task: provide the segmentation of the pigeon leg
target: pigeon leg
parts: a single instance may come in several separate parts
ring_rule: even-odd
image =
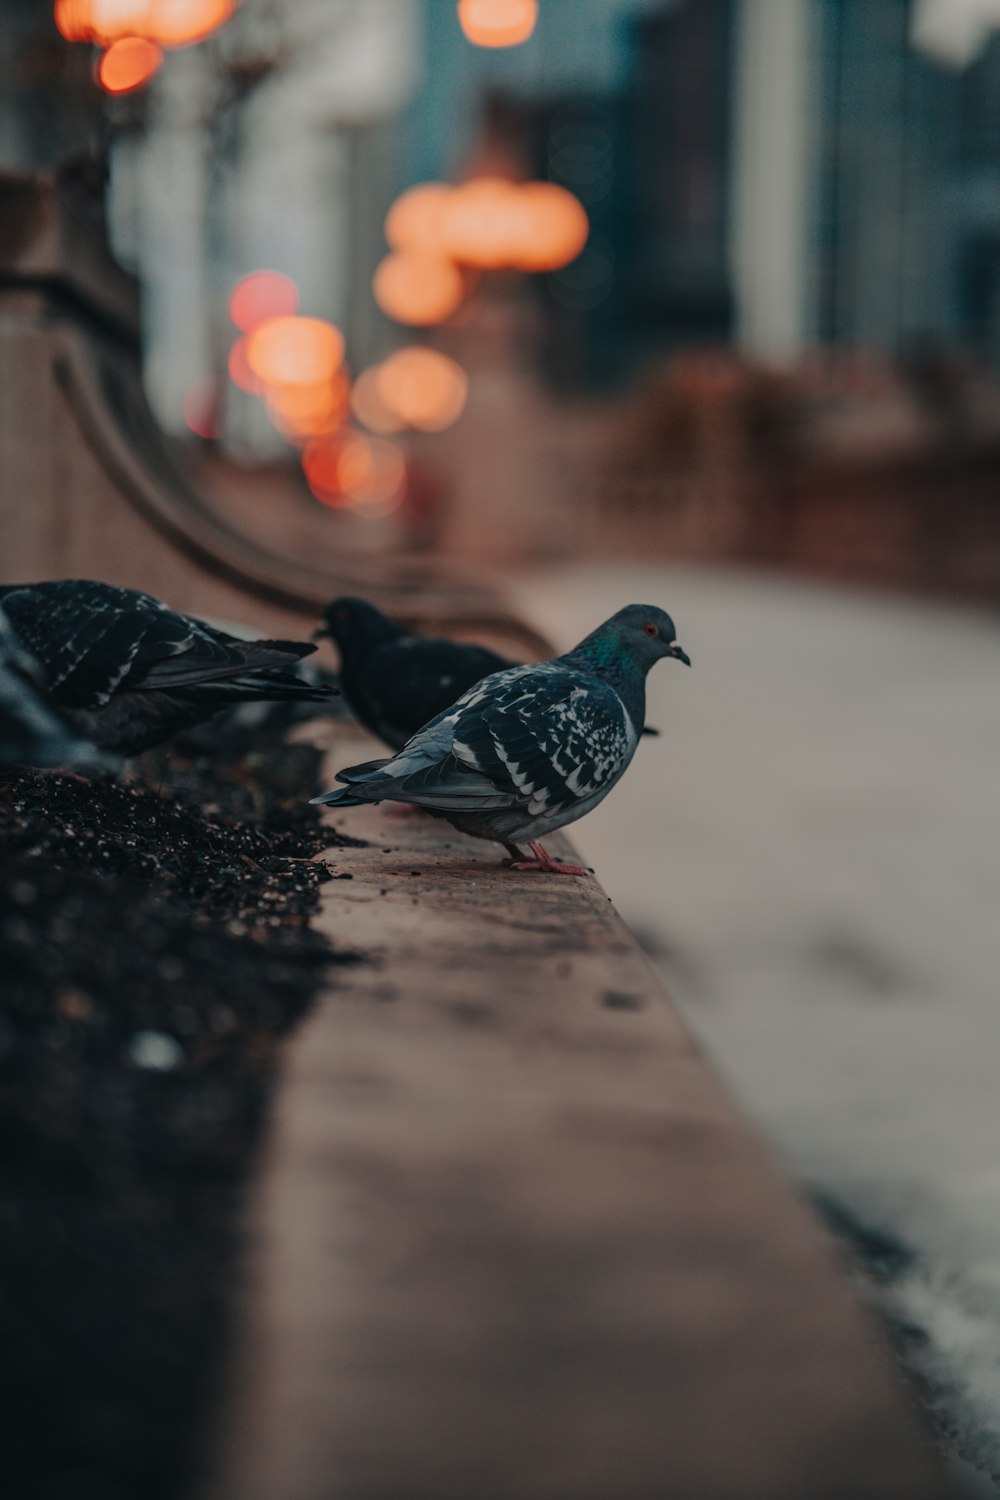
[[[408,818],[417,815],[421,810],[417,805],[409,803],[402,803],[390,802],[386,804],[385,810],[388,816],[398,818]]]
[[[535,871],[547,873],[556,873],[575,876],[584,876],[591,873],[587,868],[558,861],[548,854],[539,841],[528,841],[534,857],[530,859],[519,858],[512,861],[511,868],[520,871]]]

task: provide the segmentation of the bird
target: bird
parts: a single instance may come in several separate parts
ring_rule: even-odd
[[[421,729],[395,755],[344,769],[336,778],[345,785],[311,799],[314,803],[348,807],[383,801],[405,801],[436,812],[461,831],[505,845],[515,870],[583,875],[586,869],[553,859],[539,842],[544,836],[579,819],[604,799],[626,770],[635,752],[644,719],[646,674],[657,660],[668,657],[690,666],[690,658],[678,643],[672,617],[656,606],[634,603],[618,611],[566,654],[546,662],[506,669],[487,676]]]
[[[359,722],[396,751],[402,748],[411,736],[487,675],[511,667],[516,663],[482,646],[410,633],[365,599],[344,596],[333,600],[324,613],[322,625],[313,633],[314,640],[329,638],[336,644],[340,659],[340,684],[346,702]]]
[[[38,661],[46,676],[45,700],[76,733],[103,749],[131,757],[240,700],[291,699],[322,702],[335,690],[303,683],[289,668],[317,648],[309,643],[274,640],[244,641],[191,616],[176,613],[148,593],[97,581],[70,579],[0,587],[0,603],[23,647]]]
[[[90,743],[74,734],[44,700],[45,677],[37,661],[26,651],[16,635],[5,612],[0,607],[0,765],[48,769],[76,767],[83,771],[102,772],[114,769],[114,762]]]

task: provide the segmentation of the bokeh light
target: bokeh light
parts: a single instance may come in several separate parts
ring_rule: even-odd
[[[246,361],[252,371],[268,385],[282,386],[291,385],[314,386],[332,378],[342,363],[345,350],[343,334],[333,325],[323,319],[294,316],[280,316],[267,319],[246,336]]]
[[[156,43],[141,37],[124,37],[113,42],[98,62],[96,72],[97,81],[106,92],[113,94],[125,94],[140,88],[156,73],[163,61],[164,53]]]
[[[343,423],[347,415],[350,387],[346,376],[339,374],[332,379],[313,386],[295,385],[269,387],[265,398],[269,415],[277,428],[293,442],[301,442],[336,431]]]
[[[238,388],[255,395],[261,394],[265,384],[251,368],[247,360],[247,340],[245,336],[236,340],[230,349],[227,366],[230,379]]]
[[[54,17],[57,29],[66,40],[73,42],[88,42],[94,40],[91,0],[55,0]]]
[[[427,326],[442,322],[452,315],[461,303],[465,289],[462,275],[454,264],[440,256],[405,251],[391,253],[377,267],[373,280],[373,293],[380,308],[390,317],[399,323],[415,326]]]
[[[388,515],[398,508],[404,498],[407,468],[405,456],[399,446],[384,438],[369,437],[356,430],[308,444],[302,458],[303,471],[311,491],[318,500],[334,509],[349,509],[373,519]]]
[[[194,44],[203,40],[228,21],[236,8],[236,0],[152,0],[147,34],[166,48],[178,48]]]
[[[54,13],[56,27],[66,39],[75,42],[91,42],[105,48],[122,39],[144,40],[166,48],[178,48],[200,42],[229,20],[236,8],[238,0],[55,0]]]
[[[294,282],[284,274],[273,270],[259,270],[244,276],[233,288],[229,302],[229,312],[232,322],[244,333],[250,332],[261,323],[271,318],[292,315],[297,312],[299,300],[298,290]]]
[[[219,381],[215,375],[207,375],[193,382],[185,395],[182,408],[184,420],[189,429],[198,436],[205,439],[213,439],[219,436],[219,417],[220,395]]]
[[[407,190],[396,199],[389,211],[385,221],[385,238],[392,249],[440,255],[447,254],[444,229],[445,215],[454,191],[451,185],[427,181]]]
[[[375,372],[376,392],[386,409],[410,426],[425,431],[439,431],[453,424],[465,408],[469,380],[461,365],[448,356],[429,348],[414,346],[399,350],[388,358]]]
[[[521,218],[519,223],[520,237],[512,258],[514,266],[524,271],[545,271],[558,269],[572,261],[581,253],[588,238],[589,224],[587,214],[579,200],[568,190],[554,183],[532,182],[521,185],[519,192]]]
[[[495,269],[510,265],[527,238],[527,229],[521,205],[521,192],[517,184],[501,178],[484,177],[470,180],[454,190],[446,206],[443,219],[443,235],[448,254],[458,261],[483,269]]]
[[[385,435],[400,432],[406,425],[405,420],[387,406],[379,391],[379,379],[382,367],[375,365],[361,372],[355,380],[351,393],[351,408],[355,419],[372,432]]]
[[[532,34],[537,20],[538,0],[460,0],[458,7],[459,21],[466,38],[475,45],[492,48],[510,47],[524,43]]]

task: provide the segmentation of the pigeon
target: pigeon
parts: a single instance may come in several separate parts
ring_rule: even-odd
[[[485,647],[409,633],[366,600],[344,596],[333,601],[324,613],[324,624],[315,631],[313,639],[331,638],[340,655],[340,684],[347,703],[358,721],[395,750],[401,749],[411,736],[486,676],[516,664]]]
[[[73,766],[85,771],[97,772],[113,770],[113,762],[88,742],[77,737],[44,701],[44,674],[36,660],[28,654],[16,636],[4,611],[0,607],[0,765],[59,769]]]
[[[23,647],[38,661],[46,676],[46,700],[74,731],[103,749],[126,755],[135,755],[238,701],[277,699],[324,701],[333,690],[309,686],[288,669],[316,648],[308,643],[264,640],[245,642],[189,616],[175,613],[152,595],[87,579],[0,586],[0,603]]]
[[[436,812],[461,831],[505,845],[515,869],[581,875],[585,869],[552,859],[538,840],[585,815],[605,797],[627,769],[639,740],[644,714],[646,673],[656,660],[667,656],[691,666],[669,615],[655,606],[630,604],[606,621],[566,655],[544,663],[511,668],[489,675],[417,732],[395,756],[347,768],[336,777],[346,785],[311,799],[316,803],[347,807],[383,801],[405,801]],[[518,846],[528,843],[531,858]]]

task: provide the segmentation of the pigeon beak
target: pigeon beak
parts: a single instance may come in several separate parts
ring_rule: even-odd
[[[690,667],[691,663],[690,658],[679,644],[673,643],[670,648],[669,653],[671,657],[680,661]]]
[[[323,639],[330,638],[330,631],[328,626],[324,624],[316,627],[311,634],[310,639],[315,642]]]

